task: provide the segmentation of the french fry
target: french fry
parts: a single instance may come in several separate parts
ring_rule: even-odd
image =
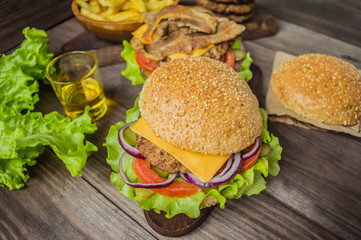
[[[89,3],[90,8],[91,6],[92,12],[96,13],[100,13],[101,11],[101,9],[98,1],[96,0],[91,0]]]
[[[145,3],[145,5],[147,9],[148,12],[152,12],[159,11],[163,8],[172,4],[173,2],[173,0],[160,0],[156,1],[152,1]]]
[[[86,17],[94,20],[103,21],[111,21],[115,22],[137,20],[142,23],[144,20],[141,13],[158,11],[165,7],[174,3],[174,0],[76,0],[78,5],[80,8],[80,13]]]
[[[148,11],[147,10],[145,4],[142,0],[130,0],[130,1],[132,4],[130,8],[132,10],[140,12],[140,13]]]
[[[109,7],[112,8],[116,8],[120,6],[121,5],[127,1],[125,0],[108,0]]]
[[[85,9],[89,11],[92,11],[92,9],[86,1],[82,0],[77,0],[77,4],[82,8],[80,9]]]
[[[84,8],[81,8],[80,11],[81,14],[91,19],[99,21],[103,21],[105,20],[104,17],[103,17],[100,15],[96,13],[94,13]]]
[[[131,5],[133,4],[129,1],[127,1],[122,5],[120,7],[121,12],[122,11],[129,10]]]
[[[104,7],[109,7],[110,5],[108,0],[98,0],[100,5]]]
[[[105,18],[108,18],[109,15],[112,15],[117,13],[121,11],[121,9],[120,11],[121,6],[119,6],[115,8],[108,7],[103,10],[103,11],[99,14]]]
[[[137,20],[141,18],[140,13],[136,11],[131,10],[127,10],[108,16],[109,20],[117,22],[122,21],[126,21]]]

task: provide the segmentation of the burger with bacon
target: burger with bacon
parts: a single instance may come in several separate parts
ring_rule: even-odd
[[[217,204],[223,209],[227,199],[238,199],[244,194],[250,195],[257,194],[266,188],[264,177],[278,174],[282,148],[278,144],[278,139],[267,131],[267,116],[264,110],[259,108],[257,99],[245,81],[231,68],[220,61],[204,57],[184,57],[169,61],[157,68],[146,81],[133,109],[127,111],[127,123],[119,122],[110,128],[106,141],[108,152],[107,162],[112,166],[111,180],[125,196],[137,202],[141,208],[148,210],[153,209],[159,213],[163,210],[168,218],[180,213],[184,213],[193,218],[199,217],[200,209]]]
[[[181,57],[190,56],[203,56],[218,60],[225,63],[232,68],[239,72],[239,74],[247,80],[251,77],[251,73],[248,69],[252,61],[249,54],[246,51],[240,40],[234,41],[246,28],[242,25],[237,23],[226,18],[214,15],[211,11],[199,6],[192,6],[172,5],[162,9],[157,13],[149,13],[144,15],[145,23],[134,32],[130,44],[126,41],[123,42],[124,50],[121,55],[127,62],[127,69],[121,73],[126,77],[131,80],[134,85],[144,83],[143,77],[147,78],[152,72],[164,62]]]

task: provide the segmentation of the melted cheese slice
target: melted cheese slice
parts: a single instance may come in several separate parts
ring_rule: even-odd
[[[148,44],[154,41],[154,39],[148,40],[144,39],[143,36],[144,34],[147,30],[149,26],[147,25],[149,24],[145,24],[143,25],[136,30],[137,31],[132,32],[133,36],[134,36],[139,39],[142,44]]]
[[[212,47],[215,46],[212,44],[204,48],[193,49],[191,53],[190,54],[182,53],[175,53],[168,55],[168,58],[173,59],[179,58],[182,57],[197,56],[201,56],[205,53]]]
[[[162,140],[162,139],[158,137],[152,132],[150,127],[142,117],[129,128],[134,132],[152,142],[173,156],[185,166],[198,177],[201,181],[206,182],[210,180],[217,172],[227,160],[231,155],[206,155],[201,153],[191,152],[177,148],[171,144]]]

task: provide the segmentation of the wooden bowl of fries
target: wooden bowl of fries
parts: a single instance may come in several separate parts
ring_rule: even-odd
[[[132,36],[132,32],[134,31],[142,25],[142,23],[140,19],[131,20],[127,20],[127,16],[122,19],[122,21],[116,22],[99,19],[100,20],[95,20],[91,18],[86,16],[80,12],[81,7],[78,5],[77,0],[73,0],[72,5],[72,9],[73,13],[83,26],[86,29],[91,33],[97,37],[113,42],[120,42],[123,40],[130,40]],[[87,10],[85,13],[90,13],[94,13]],[[128,18],[130,19],[134,19],[133,15]],[[108,13],[104,13],[104,15]]]

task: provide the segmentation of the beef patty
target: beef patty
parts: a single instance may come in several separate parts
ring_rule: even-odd
[[[189,172],[191,172],[174,157],[161,148],[160,148],[156,145],[150,141],[138,135],[137,136],[137,148],[149,163],[154,166],[164,171],[171,173],[175,173],[180,171],[184,173]]]

